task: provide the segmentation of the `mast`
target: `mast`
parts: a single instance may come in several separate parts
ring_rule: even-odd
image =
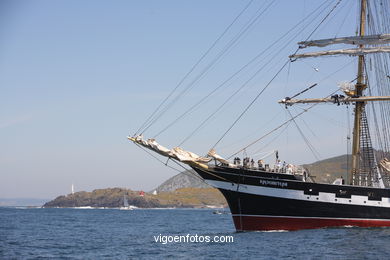
[[[355,102],[354,117],[353,140],[352,149],[352,165],[351,172],[349,176],[349,184],[354,184],[355,175],[359,172],[360,141],[361,125],[362,114],[364,109],[365,103],[363,102]],[[364,82],[364,55],[359,55],[358,60],[358,67],[357,82],[355,86],[355,94],[357,97],[361,97],[366,86]],[[367,0],[361,0],[360,25],[360,29],[359,36],[364,36],[365,32],[366,16],[366,12]],[[358,47],[362,48],[365,46],[361,45]]]
[[[343,55],[358,56],[357,80],[355,86],[351,88],[341,89],[347,96],[335,94],[324,98],[298,99],[293,99],[297,96],[313,87],[307,88],[291,98],[287,97],[279,102],[287,106],[302,103],[326,103],[331,102],[339,105],[354,102],[354,119],[352,143],[352,166],[348,176],[348,184],[352,185],[367,186],[378,186],[382,187],[383,185],[372,145],[365,109],[365,103],[371,101],[390,101],[390,96],[364,96],[363,93],[367,86],[364,74],[365,58],[365,54],[382,53],[390,53],[389,45],[381,46],[377,46],[390,43],[390,34],[365,35],[366,20],[367,12],[367,0],[360,0],[360,22],[359,35],[355,36],[307,41],[299,42],[300,48],[304,48],[313,46],[318,47],[323,47],[335,44],[348,44],[357,45],[359,48],[335,50],[319,51],[299,54],[295,53],[289,56],[292,62],[297,59],[324,56]],[[371,48],[370,45],[376,45]]]

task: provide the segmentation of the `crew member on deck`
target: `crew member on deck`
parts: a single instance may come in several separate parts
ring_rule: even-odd
[[[290,164],[288,164],[286,169],[286,173],[289,174],[293,174],[293,166]]]
[[[264,161],[262,160],[258,160],[258,169],[260,170],[264,170]]]
[[[277,160],[277,162],[275,166],[275,172],[277,172],[281,171],[282,165],[281,161],[279,160]]]
[[[249,157],[245,157],[243,160],[243,165],[245,168],[249,168],[250,164],[249,165],[250,161]]]

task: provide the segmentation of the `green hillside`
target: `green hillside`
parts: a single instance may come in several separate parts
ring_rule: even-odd
[[[307,169],[311,175],[315,176],[314,180],[317,182],[331,183],[337,178],[344,177],[342,178],[347,179],[347,174],[349,170],[350,172],[351,166],[351,156],[344,155],[340,156],[334,157],[320,161],[310,164],[302,165]]]
[[[86,206],[95,207],[118,208],[124,205],[124,196],[126,196],[129,204],[141,208],[155,208],[178,207],[194,207],[221,206],[225,207],[227,205],[225,200],[219,191],[213,188],[181,188],[171,192],[162,192],[156,195],[149,193],[144,193],[142,197],[139,191],[133,191],[128,189],[118,188],[108,188],[106,189],[100,189],[89,192],[84,191],[57,197],[57,198],[46,203],[43,207],[88,207]]]

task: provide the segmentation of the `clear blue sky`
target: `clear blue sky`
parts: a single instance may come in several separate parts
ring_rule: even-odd
[[[61,0],[57,1],[43,0],[32,1],[4,0],[0,4],[0,198],[28,197],[35,198],[50,198],[70,192],[70,186],[74,183],[76,191],[110,187],[124,187],[136,190],[150,190],[177,173],[164,166],[127,141],[126,136],[134,133],[150,113],[154,109],[249,1],[231,1],[219,0],[211,1],[153,0],[139,1]],[[185,98],[161,123],[150,129],[151,136],[173,119],[186,104],[212,88],[240,67],[258,52],[277,38],[290,26],[318,5],[317,1],[295,1],[281,0],[275,2],[263,18],[226,59],[208,75],[207,80]],[[273,90],[248,114],[247,122],[237,128],[221,147],[239,141],[238,135],[250,136],[254,139],[270,129],[262,125],[276,116],[283,120],[288,118],[287,114],[275,101],[304,88],[316,77],[325,77],[325,72],[320,76],[314,75],[313,67],[322,65],[315,61],[300,63],[307,70],[298,75],[305,76],[305,80],[293,80],[292,72],[283,74],[281,81],[275,84],[282,86],[280,91]],[[275,63],[269,73],[255,79],[247,93],[237,100],[237,108],[231,107],[224,112],[225,119],[216,122],[196,137],[186,143],[185,148],[201,154],[206,152],[248,102],[268,80],[281,63]],[[205,116],[214,102],[209,102],[210,107],[206,106],[180,125],[161,136],[161,142],[168,147],[178,144],[197,124],[189,124]],[[284,153],[285,157],[299,163],[315,161],[298,135],[291,132],[277,145],[290,146]],[[335,149],[329,140],[335,140],[332,133],[325,139],[314,136],[318,144],[324,143],[323,159],[346,152],[345,146]],[[345,23],[341,14],[336,20],[341,27],[337,31],[348,29],[349,23]],[[302,85],[291,91],[285,88],[286,81]],[[336,118],[332,116],[331,120],[342,121],[345,117],[343,109]],[[283,55],[284,59],[296,46],[297,39]],[[254,1],[252,11],[262,4],[271,1]],[[304,159],[296,157],[297,151],[302,151],[307,155]],[[337,123],[334,132],[344,131],[345,124],[338,128]],[[324,94],[335,89],[335,85],[329,85]],[[272,145],[264,150],[281,149]],[[242,146],[248,142],[250,138],[243,141]],[[355,15],[357,10],[352,10],[350,14]],[[351,79],[347,77],[338,81]]]

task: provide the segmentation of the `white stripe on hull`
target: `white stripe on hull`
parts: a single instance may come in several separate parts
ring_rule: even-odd
[[[259,215],[241,214],[232,214],[233,217],[262,217],[281,218],[288,218],[307,219],[320,219],[339,220],[353,220],[372,221],[390,221],[390,219],[376,219],[358,218],[343,218],[325,217],[312,217],[294,216],[285,216],[267,215]]]
[[[330,203],[351,205],[383,207],[390,208],[390,198],[383,198],[379,201],[368,200],[368,196],[351,195],[351,198],[344,198],[336,197],[335,193],[319,192],[319,195],[305,195],[303,190],[298,190],[278,188],[259,186],[240,184],[238,185],[234,183],[222,181],[212,180],[206,180],[207,183],[214,187],[226,190],[250,194],[273,197],[279,198],[299,200],[306,201],[313,201]],[[282,182],[288,182],[283,180],[277,181]]]

